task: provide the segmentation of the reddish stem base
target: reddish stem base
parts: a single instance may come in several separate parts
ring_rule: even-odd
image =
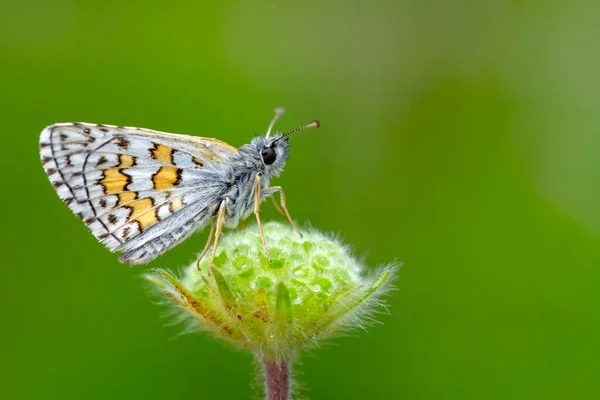
[[[277,362],[276,360],[268,359],[264,359],[263,363],[267,400],[290,400],[290,375],[289,364],[286,360]]]

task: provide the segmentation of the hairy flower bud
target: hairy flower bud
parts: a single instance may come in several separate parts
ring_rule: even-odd
[[[180,278],[162,269],[146,276],[166,297],[184,311],[198,327],[254,353],[258,356],[274,360],[290,359],[300,350],[312,347],[320,340],[345,329],[360,326],[370,321],[374,308],[382,304],[380,299],[390,286],[396,271],[396,265],[385,266],[365,275],[363,265],[338,240],[314,230],[307,231],[302,239],[287,225],[272,222],[264,225],[265,237],[272,256],[271,263],[265,255],[256,226],[230,232],[221,240],[213,266],[209,266],[209,257],[204,258],[198,270],[195,263],[188,267]]]

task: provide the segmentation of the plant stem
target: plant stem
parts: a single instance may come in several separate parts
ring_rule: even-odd
[[[289,361],[284,359],[279,361],[272,359],[266,358],[262,360],[263,365],[267,400],[290,400],[290,370]]]

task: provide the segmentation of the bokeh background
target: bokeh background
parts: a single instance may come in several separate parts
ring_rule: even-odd
[[[37,146],[41,128],[55,122],[82,121],[133,126],[219,138],[239,147],[266,128],[276,105],[288,108],[278,127],[288,130],[313,119],[321,119],[322,128],[295,135],[288,166],[279,183],[285,188],[290,209],[297,220],[341,235],[371,267],[396,259],[405,263],[388,314],[366,333],[340,339],[303,357],[299,376],[306,399],[600,399],[599,361],[600,357],[600,203],[600,53],[597,3],[590,1],[339,1],[104,1],[48,0],[0,2],[0,102],[3,185],[1,191],[2,289],[0,293],[0,396],[4,399],[242,399],[255,397],[253,359],[202,335],[179,335],[181,327],[168,326],[141,277],[146,267],[126,268],[94,239],[56,196],[40,165]],[[151,265],[175,269],[191,261],[204,244],[206,231],[184,242]],[[281,218],[268,205],[265,218]]]

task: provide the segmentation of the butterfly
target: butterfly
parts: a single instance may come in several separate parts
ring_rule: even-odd
[[[271,178],[281,175],[289,154],[289,135],[299,130],[320,126],[319,121],[313,121],[286,133],[271,133],[276,121],[283,113],[283,108],[277,108],[265,135],[255,136],[250,143],[237,148],[214,138],[206,138],[161,132],[148,129],[85,123],[58,123],[44,128],[40,138],[40,155],[45,172],[60,198],[84,222],[95,237],[111,251],[121,253],[119,261],[131,264],[144,264],[151,261],[194,233],[210,225],[209,238],[197,261],[197,265],[212,246],[210,266],[214,259],[223,227],[233,228],[251,214],[255,214],[264,250],[270,261],[271,256],[264,237],[259,208],[259,203],[270,196],[278,211],[285,216],[300,235],[300,231],[293,221],[287,208],[284,192],[280,186],[269,186]],[[278,191],[280,195],[281,208],[272,196]]]

